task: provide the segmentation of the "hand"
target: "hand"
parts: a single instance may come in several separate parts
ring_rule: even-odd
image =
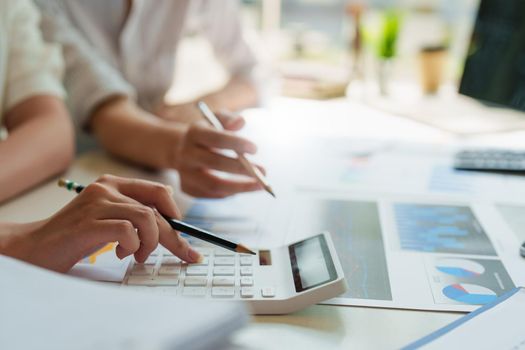
[[[217,131],[205,121],[196,122],[190,125],[184,136],[176,153],[177,161],[177,168],[180,174],[182,190],[191,195],[199,197],[218,198],[226,197],[237,193],[261,190],[262,186],[254,179],[250,175],[237,159],[221,154],[216,150],[231,150],[236,152],[252,154],[256,153],[257,147],[250,141],[233,133],[245,125],[244,118],[221,112],[218,116],[226,131]],[[213,170],[234,174],[245,175],[247,179],[226,179],[213,173]],[[260,170],[264,173],[264,169],[258,165]]]
[[[196,106],[196,102],[191,102],[189,103],[180,104],[174,105],[170,105],[162,104],[153,110],[153,114],[159,117],[164,120],[172,122],[176,122],[190,124],[202,120],[202,116],[199,110]]]
[[[127,179],[108,175],[104,175],[88,186],[64,208],[48,219],[30,226],[30,230],[11,242],[13,254],[9,254],[9,247],[3,250],[9,255],[46,268],[65,273],[76,263],[99,247],[111,242],[118,242],[116,253],[120,259],[133,254],[138,262],[143,262],[157,246],[159,242],[178,257],[188,262],[198,262],[201,258],[200,254],[191,248],[187,242],[160,216],[159,212],[175,218],[180,218],[180,213],[171,196],[170,190],[162,184],[141,180]]]

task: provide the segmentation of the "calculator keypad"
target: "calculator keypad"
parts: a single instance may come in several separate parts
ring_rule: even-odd
[[[197,247],[196,250],[204,256],[203,261],[195,264],[187,264],[163,247],[158,247],[143,264],[135,263],[132,267],[127,281],[127,285],[140,286],[156,286],[173,287],[172,292],[183,296],[200,297],[210,296],[214,298],[252,298],[256,297],[271,298],[275,297],[275,289],[271,286],[260,288],[254,288],[254,270],[253,266],[256,260],[253,256],[237,254],[224,249],[216,248]]]

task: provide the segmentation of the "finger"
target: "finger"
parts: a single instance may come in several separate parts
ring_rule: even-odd
[[[241,153],[249,153],[251,154],[256,153],[257,149],[256,145],[250,141],[246,139],[236,135],[229,131],[220,131],[198,123],[194,123],[190,128],[188,132],[188,137],[192,143],[211,148],[226,149]]]
[[[156,216],[153,209],[142,204],[128,203],[114,203],[107,206],[101,219],[115,219],[126,220],[132,223],[134,227],[138,229],[137,233],[140,241],[140,246],[135,253],[135,259],[140,263],[144,262],[153,250],[157,247],[159,239],[159,229],[157,223]]]
[[[183,178],[182,187],[184,191],[195,196],[211,198],[223,198],[238,193],[248,192],[261,190],[262,186],[254,180],[234,180],[221,178],[205,170],[197,170],[186,174],[182,174]]]
[[[194,250],[185,239],[181,237],[179,233],[171,228],[171,226],[167,223],[165,219],[161,217],[157,211],[156,216],[160,234],[160,242],[164,247],[170,251],[176,256],[185,261],[189,263],[196,263],[202,261],[202,257],[201,254]]]
[[[98,220],[95,229],[90,233],[89,237],[93,239],[92,248],[104,244],[112,242],[118,242],[118,245],[116,249],[116,253],[119,258],[122,259],[136,252],[140,247],[140,240],[133,225],[130,221],[110,219],[111,220]]]
[[[148,181],[147,180],[123,178],[109,175],[105,175],[96,181],[108,182],[118,191],[123,195],[131,198],[147,206],[152,206],[158,209],[162,213],[171,217],[180,218],[181,214],[172,197],[172,192],[171,188],[160,183]]]
[[[217,115],[218,118],[225,129],[233,131],[237,131],[243,128],[245,124],[245,120],[243,117],[229,111],[225,110],[221,110]]]
[[[198,148],[193,150],[192,154],[193,162],[196,166],[204,168],[208,168],[225,172],[230,173],[251,176],[251,172],[244,167],[237,158],[233,158],[217,153],[205,148]]]

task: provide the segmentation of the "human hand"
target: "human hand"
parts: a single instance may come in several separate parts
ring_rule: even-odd
[[[76,263],[102,245],[112,242],[118,242],[116,253],[120,259],[133,254],[138,262],[143,262],[157,246],[159,242],[179,258],[188,262],[198,262],[201,258],[200,254],[191,248],[185,239],[180,237],[161,216],[158,212],[179,219],[181,214],[172,198],[169,188],[161,184],[143,180],[129,179],[105,175],[88,186],[64,208],[48,219],[30,226],[30,230],[11,243],[15,245],[13,257],[56,271],[66,272]]]
[[[182,190],[191,195],[199,197],[216,198],[223,198],[237,193],[261,190],[262,187],[241,164],[236,157],[232,158],[219,152],[221,150],[229,150],[239,153],[255,154],[258,148],[250,141],[234,134],[245,125],[244,118],[223,112],[217,115],[225,130],[221,131],[215,129],[204,121],[195,122],[190,125],[184,135],[176,153],[177,161],[177,168],[180,174]],[[212,172],[217,171],[246,176],[246,179],[225,179]],[[261,166],[257,166],[264,173],[265,171]]]

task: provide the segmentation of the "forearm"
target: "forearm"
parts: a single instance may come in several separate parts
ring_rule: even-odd
[[[250,107],[256,106],[258,104],[260,97],[258,93],[258,90],[254,82],[248,79],[239,77],[230,80],[224,88],[218,91],[202,97],[201,99],[205,101],[212,109],[217,110],[225,109],[232,111],[236,111]]]
[[[156,169],[177,168],[176,150],[180,143],[187,126],[174,122],[169,122],[155,117],[137,107],[134,102],[126,98],[116,98],[105,103],[97,109],[90,119],[90,126],[99,141],[110,153],[127,160]]]
[[[45,221],[36,221],[38,222],[22,223],[16,223],[0,222],[0,254],[19,259],[26,255],[26,252],[30,250],[32,242],[30,238],[32,232],[39,228]]]
[[[72,160],[74,153],[73,131],[67,113],[62,106],[52,111],[48,111],[40,115],[38,114],[9,130],[9,136],[5,141],[0,143],[0,162],[3,166],[0,176],[0,202],[12,197],[65,170]]]

